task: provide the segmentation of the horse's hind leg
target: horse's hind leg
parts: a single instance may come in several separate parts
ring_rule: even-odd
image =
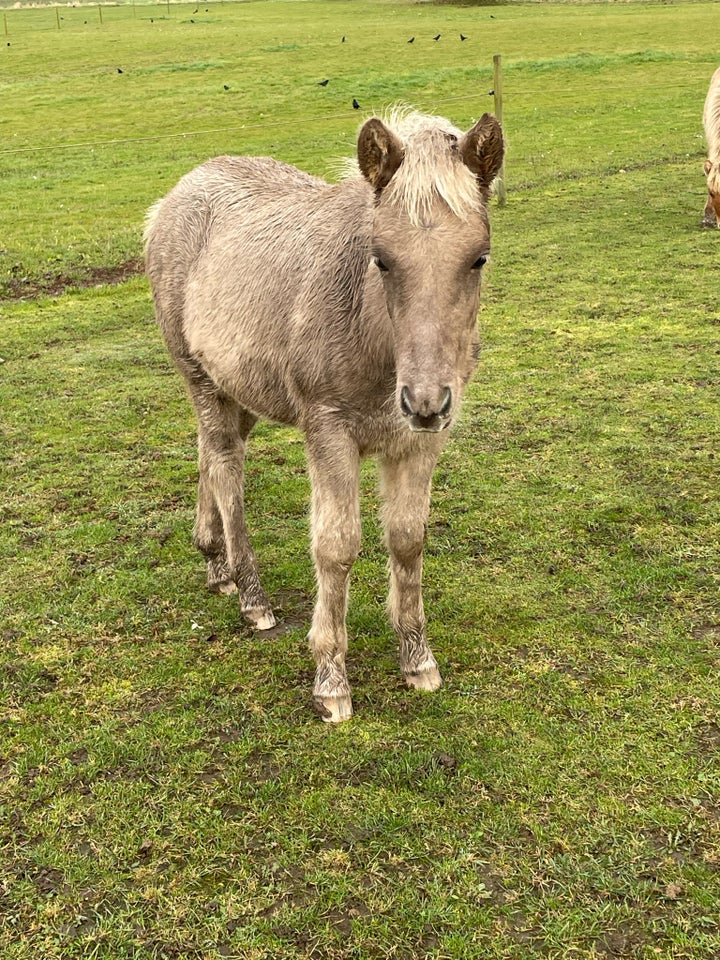
[[[202,437],[199,432],[198,438],[199,470],[198,491],[195,523],[192,540],[205,557],[207,569],[207,587],[213,592],[224,594],[237,593],[238,587],[231,574],[228,562],[222,517],[213,492],[209,474],[211,454],[204,451]]]
[[[241,612],[256,629],[265,630],[275,625],[275,619],[258,576],[256,559],[248,538],[244,515],[244,459],[246,442],[257,418],[229,398],[219,394],[209,380],[198,384],[197,377],[189,388],[198,417],[199,482],[194,541],[206,558],[208,587],[216,592],[229,593],[238,590]]]

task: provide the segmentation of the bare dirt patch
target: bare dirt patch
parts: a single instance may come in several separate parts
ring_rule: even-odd
[[[89,287],[120,284],[130,278],[143,272],[145,264],[141,258],[135,258],[113,267],[102,266],[80,269],[77,275],[46,273],[41,277],[26,277],[14,276],[0,285],[0,299],[11,300],[23,300],[34,299],[40,296],[58,296],[70,289],[83,289]]]

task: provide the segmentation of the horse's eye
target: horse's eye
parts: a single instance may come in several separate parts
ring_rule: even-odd
[[[486,256],[480,256],[474,263],[472,266],[472,270],[480,270],[487,263],[488,257]]]
[[[375,262],[378,268],[382,272],[388,272],[388,268],[382,260],[378,257],[375,257]]]

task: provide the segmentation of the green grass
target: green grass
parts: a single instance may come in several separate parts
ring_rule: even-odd
[[[155,6],[105,8],[103,25],[84,8],[62,7],[62,28],[56,29],[55,8],[7,11],[9,47],[0,43],[0,93],[13,108],[0,119],[0,217],[6,225],[0,255],[0,291],[24,279],[49,287],[56,275],[84,276],[92,265],[118,265],[139,255],[139,226],[145,209],[189,168],[206,157],[226,152],[273,153],[323,176],[332,170],[332,160],[352,152],[359,115],[350,107],[354,96],[368,113],[398,101],[447,114],[464,126],[492,105],[492,56],[502,52],[505,69],[505,109],[510,187],[542,186],[555,178],[702,157],[701,103],[716,60],[706,41],[715,29],[716,5],[511,6],[491,8],[380,3],[218,3],[174,5],[159,18]],[[461,44],[460,30],[471,39]]]
[[[186,170],[209,154],[232,150],[275,154],[320,174],[351,148],[356,124],[347,96],[381,107],[399,97],[466,123],[484,108],[492,52],[505,55],[508,206],[493,209],[494,247],[480,314],[484,351],[460,424],[438,468],[426,555],[425,595],[431,639],[447,684],[436,696],[419,696],[403,688],[384,611],[386,579],[374,465],[363,470],[364,547],[353,576],[349,670],[357,716],[339,729],[327,729],[309,710],[313,666],[304,642],[315,589],[307,542],[308,487],[300,435],[265,423],[255,435],[248,464],[249,521],[268,591],[287,630],[261,640],[243,627],[234,602],[205,592],[203,562],[191,543],[196,468],[191,410],[155,329],[145,280],[0,302],[0,724],[0,953],[4,960],[266,958],[528,960],[532,958],[714,960],[720,953],[719,583],[717,233],[698,229],[704,200],[700,113],[713,62],[707,47],[713,4],[509,7],[477,7],[279,2],[213,5],[202,36],[187,29],[194,6],[176,7],[154,36],[140,9],[106,11],[104,27],[84,31],[84,10],[63,7],[63,29],[47,29],[52,10],[8,11],[11,47],[0,51],[5,112],[1,154],[4,290],[25,276],[27,290],[139,257],[142,211]],[[57,144],[233,127],[232,132],[72,149]],[[443,50],[426,40],[441,29],[449,38]],[[476,44],[449,44],[455,28]],[[42,150],[8,155],[13,144]]]

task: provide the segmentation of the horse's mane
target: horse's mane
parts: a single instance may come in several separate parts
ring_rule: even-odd
[[[713,73],[704,108],[703,120],[710,159],[715,163],[720,162],[720,68]]]
[[[394,108],[381,119],[403,141],[404,159],[383,194],[392,203],[402,207],[413,224],[420,225],[428,219],[433,205],[441,198],[458,218],[466,220],[471,212],[482,209],[482,196],[475,177],[461,159],[454,145],[464,134],[444,118],[424,114],[404,108]],[[344,165],[346,176],[358,176],[357,162],[350,161]]]
[[[403,141],[405,153],[403,161],[387,188],[386,194],[390,202],[399,204],[407,213],[412,223],[419,224],[426,220],[434,203],[441,198],[454,214],[463,220],[482,206],[482,198],[475,176],[463,162],[453,146],[464,134],[445,119],[413,112],[394,111],[388,119],[388,125]]]

